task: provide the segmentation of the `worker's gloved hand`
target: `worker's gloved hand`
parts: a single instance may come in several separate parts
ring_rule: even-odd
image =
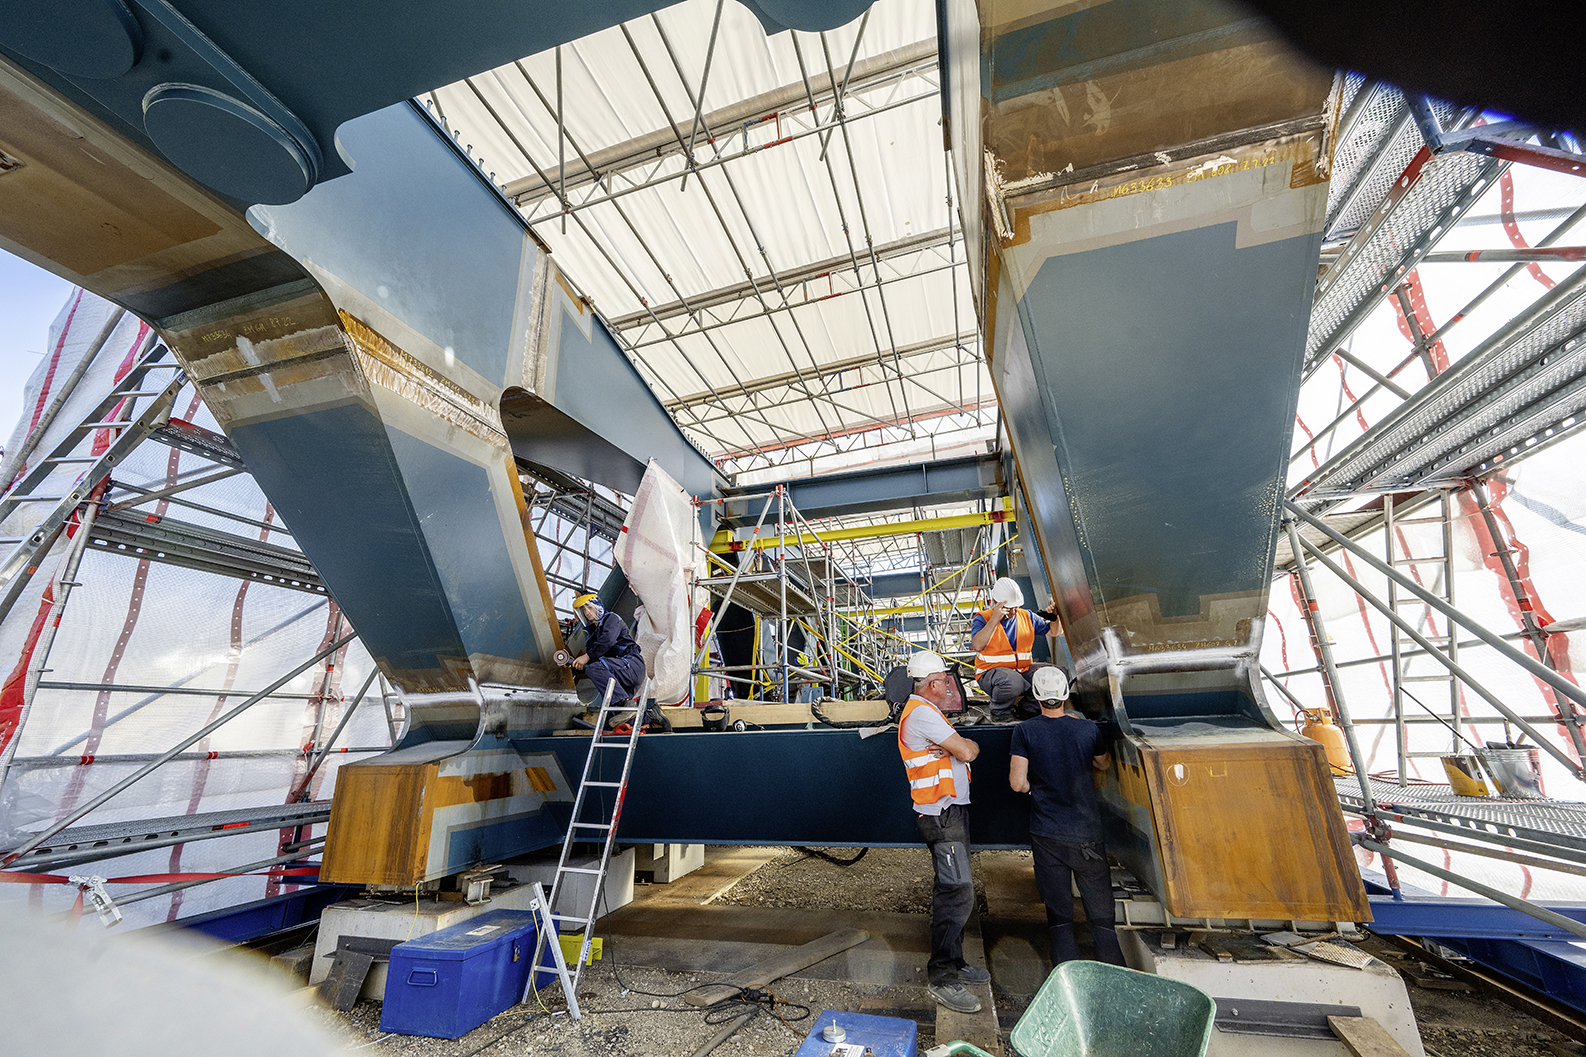
[[[1034,611],[1037,615],[1050,622],[1059,620],[1059,615],[1055,604],[1045,608]]]

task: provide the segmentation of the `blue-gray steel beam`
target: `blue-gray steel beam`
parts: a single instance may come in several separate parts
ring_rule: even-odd
[[[1521,911],[1491,901],[1469,898],[1406,895],[1401,899],[1383,895],[1370,898],[1373,914],[1372,932],[1389,935],[1554,940],[1578,940],[1575,933],[1549,924]],[[1545,907],[1554,914],[1586,924],[1586,903],[1554,904]]]
[[[106,0],[92,5],[27,13],[9,8],[0,23],[0,55],[21,64],[59,93],[110,121],[125,138],[166,157],[192,176],[239,204],[293,202],[320,182],[343,176],[352,168],[335,139],[343,124],[403,100],[660,9],[665,0],[612,0],[568,3],[545,0],[347,0],[338,3],[292,0],[268,4],[236,4],[222,0]],[[744,0],[771,33],[789,27],[812,31],[833,28],[859,16],[870,0],[840,0],[815,6],[793,0]]]
[[[641,738],[635,750],[617,838],[624,843],[692,843],[856,847],[920,846],[894,738],[859,738],[851,731],[818,728],[714,733],[679,732],[664,738]],[[1028,847],[1028,797],[1013,793],[1005,780],[1012,727],[965,728],[961,733],[980,745],[977,770],[985,777],[974,783],[969,817],[977,848]],[[556,753],[566,774],[581,774],[590,745],[589,738],[543,737],[514,739],[513,746],[522,754]],[[596,759],[592,779],[614,779],[621,768],[621,759]],[[810,774],[819,774],[821,789],[790,797],[789,791],[809,782]],[[832,805],[865,804],[864,811],[834,810]]]
[[[298,542],[393,683],[406,692],[466,692],[471,681],[565,688],[569,676],[549,662],[560,643],[517,477],[515,454],[622,486],[634,484],[651,454],[694,491],[710,492],[717,479],[708,462],[688,444],[588,307],[566,294],[553,265],[500,194],[408,103],[360,118],[340,129],[339,144],[358,171],[321,185],[291,205],[258,207],[245,218],[94,117],[0,59],[0,102],[8,116],[8,150],[22,158],[0,203],[0,244],[151,319],[168,341]]]
[[[1006,494],[997,455],[987,454],[816,476],[782,482],[797,512],[809,519],[943,505],[980,499],[993,499]],[[769,491],[729,498],[722,506],[721,522],[732,528],[754,523],[774,492],[774,487]]]
[[[1272,917],[1256,891],[1274,893],[1291,917],[1354,918],[1367,912],[1341,820],[1314,747],[1284,733],[1264,701],[1257,664],[1328,189],[1329,129],[1337,116],[1332,74],[1299,59],[1246,9],[1214,0],[1111,1],[1079,7],[1051,3],[1004,22],[994,4],[947,0],[944,14],[953,160],[964,222],[970,276],[986,339],[986,359],[1014,459],[1026,571],[1043,573],[1053,590],[1075,663],[1079,706],[1112,713],[1123,731],[1102,794],[1113,822],[1108,846],[1178,914],[1203,906],[1225,917]],[[1296,875],[1276,859],[1250,858],[1239,893],[1195,887],[1221,870],[1220,851],[1166,836],[1172,810],[1159,783],[1125,781],[1169,752],[1134,726],[1155,721],[1160,735],[1191,719],[1219,726],[1194,751],[1257,738],[1274,769],[1251,777],[1227,825],[1276,836],[1298,824],[1314,826],[1315,860]],[[1071,108],[1107,99],[1107,129],[1050,118],[1054,98]],[[1273,776],[1287,768],[1303,793],[1284,793]]]

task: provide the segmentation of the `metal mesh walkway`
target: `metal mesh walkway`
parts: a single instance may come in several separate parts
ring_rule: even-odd
[[[1369,784],[1377,804],[1410,821],[1423,820],[1490,835],[1504,835],[1586,852],[1586,804],[1553,800],[1526,800],[1496,797],[1485,798],[1456,796],[1449,787],[1438,785],[1404,785],[1372,779]],[[1348,808],[1359,810],[1365,807],[1356,778],[1338,776],[1335,780],[1341,802]]]

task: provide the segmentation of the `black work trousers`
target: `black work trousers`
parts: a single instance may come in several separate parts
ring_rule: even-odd
[[[917,827],[932,855],[934,882],[931,907],[931,953],[927,968],[928,982],[933,985],[945,985],[959,982],[959,972],[966,964],[963,955],[963,935],[974,906],[975,897],[970,868],[970,845],[967,804],[951,804],[936,816],[916,814]]]
[[[1047,914],[1051,960],[1054,966],[1081,957],[1074,933],[1073,892],[1076,882],[1094,945],[1097,960],[1118,965],[1125,965],[1115,927],[1115,910],[1110,873],[1103,843],[1065,843],[1031,833],[1035,878]]]

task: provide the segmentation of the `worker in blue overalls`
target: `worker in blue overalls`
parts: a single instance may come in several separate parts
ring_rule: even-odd
[[[603,699],[609,682],[615,682],[610,699],[613,706],[634,698],[645,685],[646,668],[640,648],[622,618],[616,614],[605,610],[594,593],[586,593],[574,599],[574,607],[583,622],[586,633],[586,644],[583,652],[571,661],[571,666],[589,680],[599,699]],[[657,708],[651,721],[670,727]]]

